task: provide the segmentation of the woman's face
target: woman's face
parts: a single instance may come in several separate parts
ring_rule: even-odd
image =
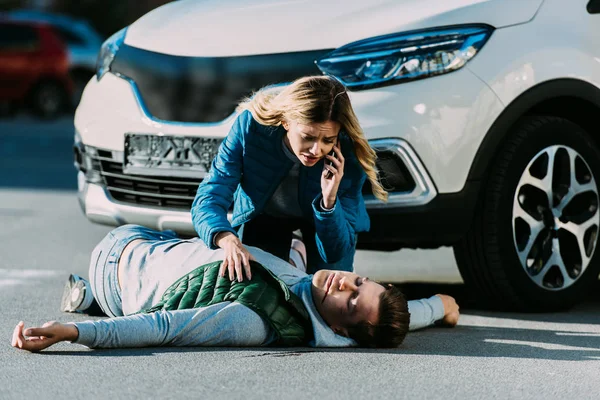
[[[336,144],[341,125],[337,122],[329,121],[321,123],[302,124],[292,120],[283,122],[283,127],[288,131],[285,139],[288,147],[298,158],[302,164],[309,167],[314,165],[332,150],[333,146]]]

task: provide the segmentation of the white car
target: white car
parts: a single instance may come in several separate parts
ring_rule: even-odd
[[[209,2],[182,0],[160,7],[111,37],[101,49],[96,77],[88,83],[75,116],[75,142],[81,207],[89,220],[110,225],[133,223],[194,235],[189,210],[198,186],[235,118],[234,106],[243,97],[266,84],[283,84],[303,75],[327,73],[336,77],[346,85],[363,128],[379,155],[378,168],[390,195],[388,204],[375,200],[365,185],[372,230],[359,236],[358,248],[392,250],[404,247],[431,248],[452,245],[464,281],[490,306],[526,310],[557,310],[576,304],[599,276],[600,264],[598,251],[600,159],[600,0],[447,0],[345,1],[302,0],[291,2],[256,0]]]

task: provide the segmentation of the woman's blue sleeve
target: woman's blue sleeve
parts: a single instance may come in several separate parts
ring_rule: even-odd
[[[234,193],[240,184],[243,168],[243,158],[244,138],[249,129],[252,118],[250,112],[244,111],[235,121],[229,133],[222,143],[209,171],[199,187],[191,209],[193,225],[201,240],[211,249],[215,249],[214,236],[220,232],[227,231],[237,234],[227,219],[227,213],[233,201]]]
[[[367,175],[363,173],[356,177],[349,188],[342,193],[338,194],[334,207],[330,210],[325,210],[321,207],[322,195],[320,194],[314,199],[312,204],[315,224],[317,248],[322,259],[328,263],[334,263],[339,261],[351,252],[355,252],[357,234],[355,229],[360,207],[364,207],[364,201],[362,197],[362,189]]]

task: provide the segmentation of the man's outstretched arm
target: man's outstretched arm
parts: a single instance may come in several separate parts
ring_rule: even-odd
[[[58,342],[69,341],[92,348],[119,348],[169,346],[258,346],[266,344],[271,338],[271,332],[267,325],[255,312],[238,303],[221,303],[206,308],[158,312],[147,314],[138,314],[124,317],[110,318],[101,320],[62,324],[57,322],[49,322],[40,327],[24,329],[22,321],[14,328],[12,345],[17,348],[30,351],[40,351]]]

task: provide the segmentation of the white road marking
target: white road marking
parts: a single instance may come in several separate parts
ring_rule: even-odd
[[[30,284],[34,280],[38,280],[52,277],[66,273],[64,271],[48,270],[24,269],[20,270],[18,269],[0,269],[0,288],[3,288],[13,286]]]
[[[590,337],[600,337],[600,333],[581,333],[563,332],[556,332],[556,335],[559,336],[571,336]]]
[[[569,333],[596,334],[600,334],[600,324],[588,324],[545,321],[540,321],[521,319],[506,318],[501,316],[497,317],[477,316],[466,314],[462,314],[459,322],[459,326],[487,327],[526,330],[536,330],[562,332]],[[557,315],[548,315],[549,319]]]
[[[551,343],[535,342],[514,340],[496,339],[485,339],[484,341],[489,343],[493,343],[506,344],[527,346],[537,348],[548,350],[557,350],[580,351],[600,351],[600,349],[596,348],[581,347],[575,346],[571,346]]]

